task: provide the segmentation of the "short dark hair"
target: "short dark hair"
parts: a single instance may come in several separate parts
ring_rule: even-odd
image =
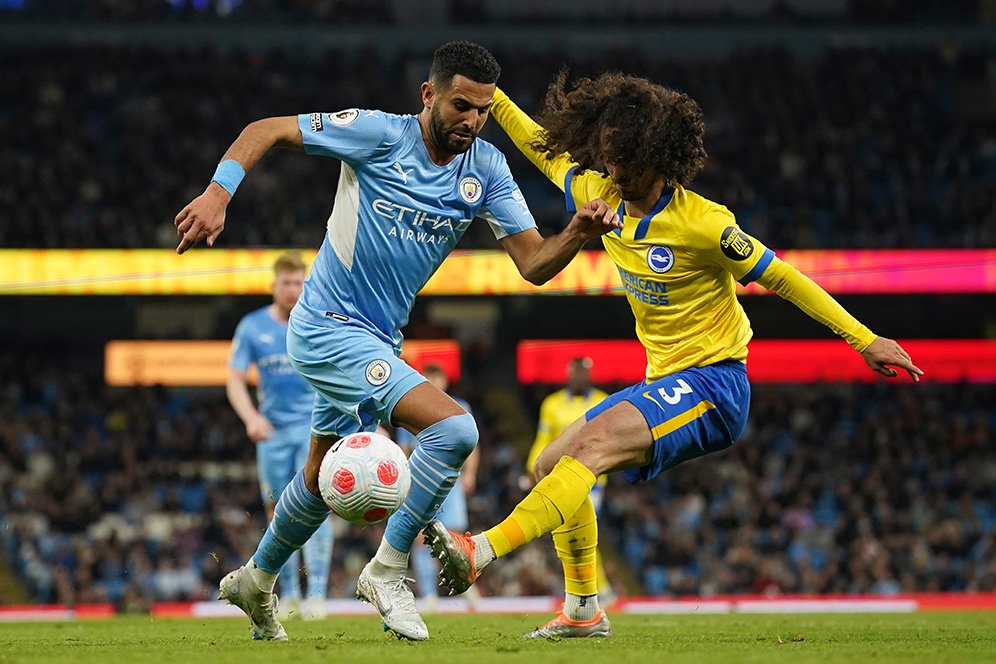
[[[462,75],[478,83],[489,84],[497,82],[501,69],[496,59],[486,48],[478,44],[466,41],[452,41],[442,45],[435,51],[433,61],[429,73],[429,82],[435,85],[448,85],[454,76]]]

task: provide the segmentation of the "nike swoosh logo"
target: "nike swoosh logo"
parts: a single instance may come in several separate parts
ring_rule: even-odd
[[[377,606],[378,610],[383,614],[388,614],[392,611],[393,607],[389,597],[382,597],[375,586],[371,584],[371,588],[374,602]]]

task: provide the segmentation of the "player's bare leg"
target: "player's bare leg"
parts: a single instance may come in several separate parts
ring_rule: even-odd
[[[540,481],[505,521],[484,533],[462,535],[448,530],[435,520],[425,530],[426,541],[442,564],[440,578],[452,595],[462,593],[476,581],[486,566],[495,559],[546,533],[564,525],[563,514],[575,515],[586,502],[590,508],[589,494],[598,474],[646,465],[652,456],[652,439],[646,420],[632,404],[623,401],[582,426],[571,425],[568,433],[552,443],[537,461],[535,472]],[[597,592],[580,608],[595,615],[580,618],[565,616],[573,625],[560,620],[558,624],[570,627],[598,625],[597,632],[611,632],[601,626],[603,613],[597,606]],[[558,626],[558,632],[571,631]]]

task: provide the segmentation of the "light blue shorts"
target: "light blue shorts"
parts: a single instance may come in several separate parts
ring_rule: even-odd
[[[318,437],[343,436],[362,431],[374,431],[380,421],[389,422],[394,408],[406,393],[427,379],[399,358],[395,348],[359,326],[332,320],[320,325],[291,315],[287,336],[288,354],[292,364],[301,376],[307,380],[317,392],[311,420],[311,432]]]
[[[256,445],[257,467],[262,498],[264,502],[276,502],[284,488],[290,483],[295,475],[305,465],[310,447],[310,425],[306,423],[299,425],[276,429],[271,437]]]

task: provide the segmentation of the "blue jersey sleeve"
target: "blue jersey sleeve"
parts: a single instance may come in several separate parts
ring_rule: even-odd
[[[477,215],[489,222],[497,240],[536,227],[535,221],[518,186],[514,180],[503,157],[499,157],[496,162],[490,185],[487,190],[483,204]]]
[[[333,113],[314,113],[298,115],[298,120],[303,139],[304,149],[307,154],[335,157],[348,163],[360,162],[370,157],[386,139],[391,124],[387,115],[380,111],[372,110],[349,109]]]
[[[229,363],[230,368],[242,371],[247,371],[250,365],[254,360],[251,345],[251,333],[249,329],[252,324],[244,317],[237,327],[234,335]]]

